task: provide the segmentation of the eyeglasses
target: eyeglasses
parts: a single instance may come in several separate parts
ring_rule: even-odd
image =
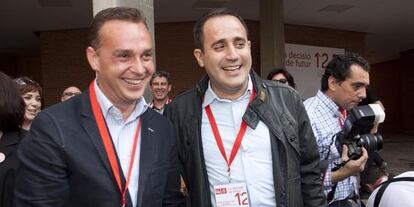
[[[65,92],[61,95],[64,96],[68,96],[72,97],[73,96],[79,95],[82,93],[78,92]]]
[[[284,84],[288,83],[287,82],[287,79],[278,79],[280,80],[275,80]]]
[[[33,85],[38,86],[40,85],[36,82],[28,78],[21,77],[21,78],[14,79],[14,82],[19,85],[23,86],[24,85],[32,84]]]

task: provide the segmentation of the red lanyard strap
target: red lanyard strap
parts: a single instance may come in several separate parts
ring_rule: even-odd
[[[341,107],[339,109],[340,114],[341,112],[341,117],[339,117],[339,123],[341,128],[342,128],[344,123],[346,119],[347,114],[345,109]]]
[[[120,191],[122,196],[122,201],[121,199],[122,206],[125,206],[125,197],[130,180],[132,169],[134,162],[137,149],[137,145],[141,127],[141,122],[138,118],[137,128],[134,137],[132,152],[128,169],[127,179],[123,190],[122,185],[120,177],[119,165],[115,155],[114,148],[111,138],[101,111],[99,103],[98,103],[95,91],[94,82],[92,82],[89,87],[90,97],[91,104],[93,113],[99,130],[100,136],[103,142],[105,149],[106,153],[108,157],[112,172],[115,178],[118,187]]]
[[[243,119],[240,128],[235,141],[233,145],[229,159],[227,159],[227,155],[226,154],[221,136],[219,131],[213,114],[211,110],[210,105],[207,105],[205,108],[206,113],[210,123],[211,129],[212,127],[213,134],[221,154],[225,160],[227,164],[227,171],[230,172],[230,167],[236,155],[241,144],[243,138],[246,131],[247,125],[245,121]],[[253,89],[249,101],[249,103],[253,100],[255,93]]]

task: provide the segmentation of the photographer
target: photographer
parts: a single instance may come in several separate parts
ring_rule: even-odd
[[[345,145],[339,146],[335,145],[338,133],[341,132],[346,116],[346,111],[356,107],[362,99],[366,97],[366,88],[369,84],[369,66],[366,60],[354,53],[346,53],[348,54],[335,56],[329,63],[322,77],[321,84],[321,90],[317,92],[316,96],[310,98],[304,102],[319,149],[321,164],[325,166],[322,170],[323,182],[323,189],[327,197],[330,207],[337,206],[354,206],[359,204],[357,174],[363,170],[368,157],[366,149],[362,148],[362,155],[355,160],[348,158],[348,149]]]

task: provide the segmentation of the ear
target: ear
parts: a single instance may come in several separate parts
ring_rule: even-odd
[[[100,67],[99,62],[99,57],[96,51],[92,47],[88,47],[86,50],[86,53],[87,59],[91,67],[94,71],[98,72]]]
[[[249,49],[251,49],[251,41],[249,39],[247,42]]]
[[[167,91],[170,92],[172,88],[172,85],[170,84],[168,84],[168,88]]]
[[[337,85],[338,83],[336,79],[332,76],[331,75],[328,79],[328,88],[332,91],[336,91]]]
[[[196,59],[200,67],[204,67],[203,54],[202,50],[200,49],[195,49],[194,52],[193,52]]]

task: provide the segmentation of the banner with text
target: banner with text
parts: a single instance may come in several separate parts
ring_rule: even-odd
[[[285,43],[285,68],[291,73],[295,80],[297,90],[301,96],[301,97],[305,99],[314,96],[320,88],[320,81],[325,68],[334,55],[346,53],[344,49],[324,47],[310,46],[306,45],[290,44]]]

